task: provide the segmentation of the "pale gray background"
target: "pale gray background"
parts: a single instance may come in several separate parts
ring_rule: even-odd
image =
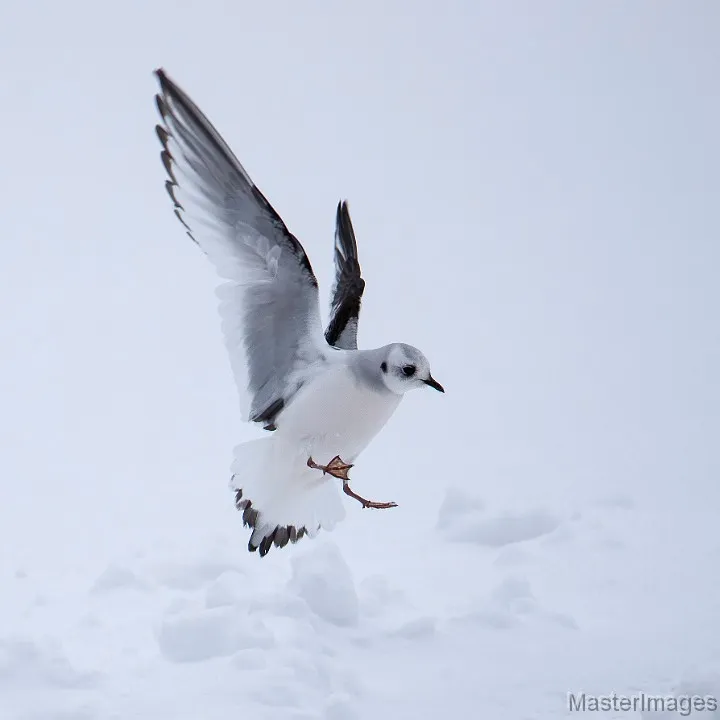
[[[402,339],[425,349],[448,392],[445,398],[413,396],[377,447],[391,453],[394,433],[421,455],[471,463],[473,482],[552,477],[570,492],[582,485],[641,483],[647,493],[718,496],[720,145],[718,6],[714,2],[308,3],[133,3],[20,3],[2,8],[0,97],[3,115],[1,333],[2,469],[13,490],[0,506],[6,529],[18,506],[47,493],[76,493],[89,505],[111,505],[131,519],[140,499],[126,478],[137,473],[160,485],[217,485],[241,429],[215,311],[215,275],[175,222],[163,190],[156,137],[152,69],[161,65],[202,105],[309,253],[326,294],[329,290],[333,212],[340,196],[350,200],[368,283],[360,339],[364,347]]]

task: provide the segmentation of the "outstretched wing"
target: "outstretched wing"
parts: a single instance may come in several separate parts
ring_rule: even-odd
[[[246,420],[263,423],[272,429],[274,419],[303,382],[308,365],[322,357],[324,347],[319,310],[317,282],[304,249],[250,178],[229,147],[193,101],[159,69],[156,73],[161,87],[156,99],[162,122],[156,129],[163,147],[161,158],[168,176],[166,186],[178,217],[191,237],[207,255],[222,277],[229,281],[218,288],[224,333]]]
[[[331,318],[325,333],[325,338],[328,344],[344,349],[357,349],[357,329],[362,297],[365,286],[358,260],[357,246],[347,202],[342,200],[337,207],[334,256],[336,275],[331,306]]]

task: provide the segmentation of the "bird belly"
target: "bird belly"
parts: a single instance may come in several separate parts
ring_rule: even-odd
[[[337,455],[347,462],[353,462],[386,423],[397,407],[401,397],[390,392],[378,392],[361,386],[352,372],[342,365],[328,370],[302,388],[278,419],[276,435],[318,462],[325,463]]]

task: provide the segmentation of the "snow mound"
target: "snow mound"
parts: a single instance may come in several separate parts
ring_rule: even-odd
[[[14,689],[24,685],[32,687],[39,685],[68,689],[93,687],[98,677],[95,673],[79,672],[71,664],[61,645],[55,641],[38,641],[30,638],[18,637],[0,639],[0,685],[6,685]]]
[[[209,582],[215,580],[228,571],[243,572],[234,562],[220,562],[213,559],[201,560],[191,562],[175,564],[171,563],[165,564],[157,568],[155,572],[158,582],[168,588],[178,590],[193,590],[202,588]]]
[[[406,593],[401,589],[393,586],[385,576],[374,574],[363,579],[359,585],[360,602],[363,615],[369,617],[379,617],[388,612],[389,609],[403,608],[407,603]]]
[[[422,617],[407,622],[402,625],[393,632],[393,636],[413,640],[419,640],[428,639],[435,634],[437,626],[437,621],[431,617]]]
[[[359,720],[359,716],[353,707],[350,699],[339,695],[336,695],[329,698],[324,711],[323,720]]]
[[[99,720],[102,716],[95,710],[89,707],[79,707],[81,708],[66,710],[60,710],[54,709],[50,711],[40,712],[34,712],[22,715],[19,720]]]
[[[256,648],[271,648],[274,644],[274,638],[263,622],[256,618],[250,618],[243,611],[233,608],[213,608],[195,612],[189,612],[182,614],[170,614],[164,619],[157,638],[159,647],[164,657],[173,662],[196,662],[213,658],[233,655],[237,651]]]
[[[471,610],[457,619],[463,623],[475,623],[498,629],[508,629],[526,625],[550,625],[573,629],[577,629],[577,624],[573,617],[568,614],[545,608],[538,601],[527,578],[520,576],[505,577],[486,597],[475,602]]]
[[[110,564],[106,569],[96,580],[92,587],[91,592],[96,593],[104,593],[122,590],[147,590],[149,586],[147,582],[141,578],[133,571],[125,567],[115,564]]]
[[[224,572],[211,583],[207,588],[205,594],[205,602],[207,608],[213,608],[238,605],[245,600],[248,594],[248,585],[246,577],[235,570]]]
[[[553,513],[542,510],[534,510],[518,513],[510,513],[493,516],[487,515],[484,503],[477,498],[458,488],[451,488],[447,492],[444,500],[439,509],[436,527],[448,540],[470,542],[489,547],[500,547],[535,539],[553,533],[561,524],[561,519]]]
[[[359,616],[359,605],[357,591],[349,568],[336,546],[328,541],[316,546],[303,555],[292,560],[292,576],[288,587],[306,602],[313,613],[327,622],[341,626],[351,626],[357,624]]]

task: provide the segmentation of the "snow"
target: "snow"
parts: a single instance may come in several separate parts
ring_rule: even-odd
[[[438,528],[443,530],[446,538],[450,540],[473,542],[483,546],[502,547],[548,535],[559,527],[561,521],[549,511],[534,510],[518,515],[506,514],[498,516],[483,516],[483,505],[459,489],[452,488],[448,493],[440,509],[438,520]]]
[[[358,598],[350,570],[339,551],[331,545],[321,545],[313,554],[302,556],[293,560],[293,573],[288,589],[297,594],[317,617],[327,622],[342,626],[352,626],[358,623]]]
[[[703,544],[705,526],[681,526],[677,514],[643,511],[626,499],[603,497],[538,530],[537,512],[517,510],[508,533],[504,513],[493,516],[488,503],[452,487],[437,512],[436,524],[417,536],[395,537],[394,563],[383,565],[383,544],[372,546],[372,531],[362,533],[369,547],[344,548],[329,532],[277,556],[273,565],[237,551],[239,532],[228,523],[228,536],[192,553],[187,539],[177,538],[178,553],[121,553],[93,578],[68,584],[33,571],[6,579],[10,598],[25,599],[14,628],[5,628],[0,645],[0,695],[9,717],[91,720],[133,717],[222,718],[237,710],[261,718],[343,718],[460,715],[473,708],[492,708],[493,717],[565,717],[567,691],[717,694],[720,684],[716,631],[720,596],[713,571],[697,577],[695,567],[717,568],[719,546]],[[503,526],[502,543],[465,539],[476,511],[479,527]],[[34,604],[27,584],[43,587],[45,601]],[[365,553],[370,573],[357,569],[352,557]],[[358,508],[359,521],[382,520]]]
[[[720,337],[717,332],[719,102],[716,92],[719,12],[714,6],[645,3],[523,6],[523,12],[497,3],[351,3],[311,9],[290,4],[174,3],[101,5],[77,0],[32,11],[9,3],[0,27],[5,138],[0,187],[4,236],[0,288],[0,720],[366,720],[464,718],[547,720],[570,717],[567,693],[720,697],[720,455]],[[352,470],[353,485],[362,495],[398,501],[392,510],[366,510],[342,495],[347,516],[336,528],[260,558],[247,552],[247,539],[228,487],[233,446],[256,435],[239,423],[235,388],[220,334],[214,273],[171,215],[154,133],[153,68],[161,64],[201,104],[309,253],[325,298],[330,289],[333,209],[340,196],[350,199],[367,286],[358,338],[364,347],[405,340],[423,349],[447,392],[410,395]],[[607,720],[669,720],[678,713],[602,712]]]

